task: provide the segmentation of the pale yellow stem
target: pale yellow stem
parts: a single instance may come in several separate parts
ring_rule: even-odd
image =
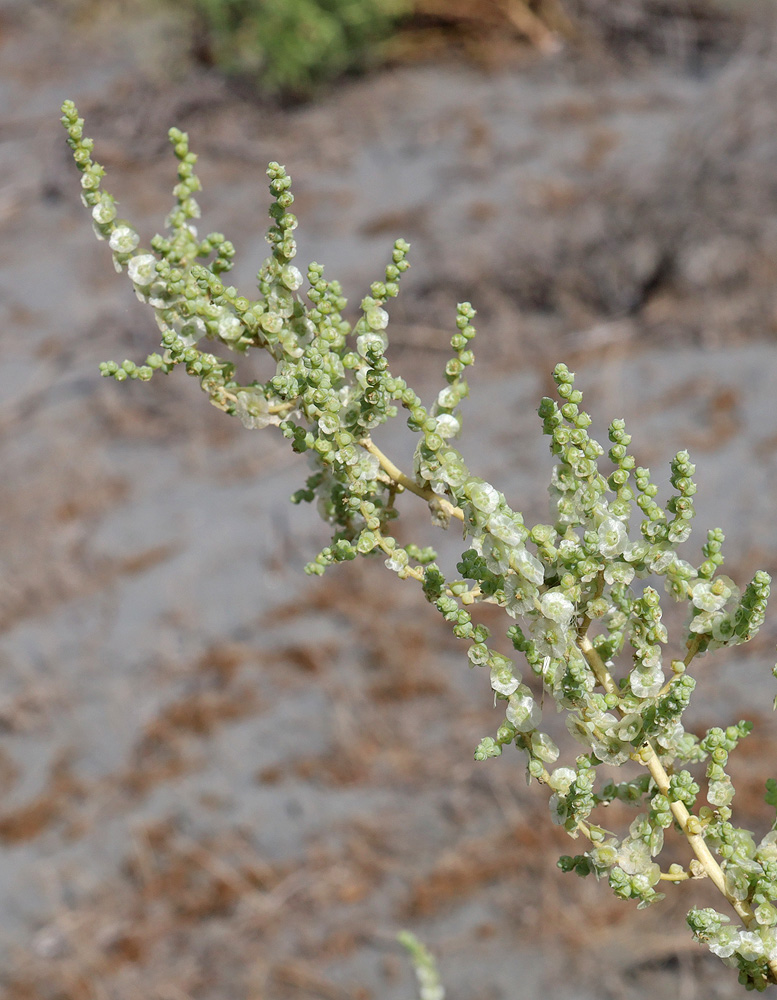
[[[690,873],[683,871],[678,873],[661,873],[659,877],[660,880],[670,881],[675,883],[689,879],[693,877]]]
[[[430,487],[423,487],[400,470],[374,443],[369,437],[358,442],[362,447],[378,459],[381,467],[396,484],[424,499],[429,503],[435,502],[445,514],[463,521],[465,516],[460,508],[453,505],[450,501],[436,493]]]
[[[749,903],[733,896],[726,886],[725,875],[704,839],[702,824],[698,817],[690,813],[684,803],[670,800],[670,808],[705,873],[730,904],[748,930],[758,923]],[[647,767],[659,791],[669,798],[670,780],[652,744],[648,740],[639,753],[632,758]],[[617,690],[614,681],[598,653],[586,635],[579,639],[580,648],[599,682],[607,692]],[[773,980],[777,983],[777,959],[767,962]],[[691,650],[689,654],[689,661],[697,650]]]
[[[585,658],[592,670],[598,682],[608,694],[613,693],[617,693],[617,686],[612,676],[587,635],[583,635],[578,637],[578,645]]]

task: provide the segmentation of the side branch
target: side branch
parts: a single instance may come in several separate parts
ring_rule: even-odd
[[[427,501],[427,503],[436,502],[445,514],[463,521],[464,517],[462,510],[443,497],[436,493],[428,487],[422,487],[404,473],[367,437],[359,442],[362,447],[378,459],[381,467],[395,483]]]
[[[690,814],[685,804],[679,801],[671,801],[670,807],[674,815],[704,871],[735,911],[746,928],[750,930],[757,922],[751,906],[747,901],[738,899],[731,894],[726,885],[724,872],[712,854],[704,838],[702,825],[698,817]],[[641,759],[648,768],[659,790],[665,795],[669,796],[670,780],[652,745],[648,743],[644,749]],[[769,959],[768,964],[772,980],[777,983],[777,959]]]
[[[579,647],[598,682],[608,694],[613,693],[617,693],[617,686],[607,667],[591,641],[585,633],[578,636],[578,647]]]
[[[757,922],[750,904],[733,896],[727,887],[724,873],[708,846],[703,835],[703,828],[699,818],[691,814],[683,802],[670,800],[670,808],[705,873],[730,904],[748,931]],[[618,690],[615,681],[587,635],[583,634],[578,637],[578,644],[599,683],[609,693]],[[647,767],[659,791],[670,798],[670,779],[652,744],[648,741],[639,754],[635,754],[635,758]],[[777,959],[768,962],[773,979],[777,983]],[[689,660],[695,654],[695,650],[689,651]]]

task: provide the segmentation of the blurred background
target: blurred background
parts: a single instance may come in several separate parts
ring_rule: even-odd
[[[535,411],[559,359],[574,367],[601,438],[616,415],[629,421],[637,457],[668,488],[670,456],[686,446],[697,464],[699,528],[686,550],[695,559],[707,527],[722,526],[728,537],[726,572],[743,585],[756,568],[777,569],[777,402],[777,46],[772,2],[710,0],[0,0],[0,511],[0,945],[3,995],[11,1000],[392,1000],[413,995],[413,975],[394,935],[407,926],[435,950],[451,1000],[736,997],[736,977],[692,942],[683,917],[690,904],[716,904],[702,883],[685,884],[645,913],[614,899],[607,888],[557,872],[555,858],[579,847],[550,825],[543,789],[526,787],[519,754],[476,764],[473,748],[500,723],[486,677],[475,673],[435,612],[377,562],[342,566],[311,582],[301,571],[326,538],[313,511],[288,505],[308,470],[272,429],[251,434],[213,409],[183,374],[120,386],[97,377],[100,360],[144,357],[158,346],[154,323],[93,237],[58,118],[63,98],[76,100],[111,190],[147,245],[169,208],[176,167],[165,135],[172,124],[188,131],[204,185],[202,232],[224,231],[238,249],[233,281],[248,291],[266,252],[266,162],[284,161],[295,180],[300,266],[319,259],[357,306],[400,235],[412,242],[412,267],[392,308],[392,364],[431,400],[448,354],[457,300],[473,301],[479,332],[462,451],[529,519],[544,520],[550,463]],[[763,833],[771,822],[762,794],[777,748],[772,702],[777,616],[751,645],[703,659],[693,718],[701,727],[752,717],[757,729],[736,754],[736,819]],[[449,560],[460,538],[431,537],[422,505],[407,503],[403,541],[433,542]],[[398,423],[383,441],[406,464],[414,443]]]

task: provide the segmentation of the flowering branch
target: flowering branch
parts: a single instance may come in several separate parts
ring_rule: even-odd
[[[740,983],[760,991],[777,980],[777,823],[760,839],[732,823],[733,784],[725,769],[730,754],[752,728],[748,721],[692,734],[681,722],[696,683],[688,670],[696,657],[752,639],[764,618],[771,579],[760,570],[742,592],[720,570],[723,536],[719,529],[709,530],[698,566],[677,554],[691,533],[695,470],[686,451],[677,453],[671,465],[672,495],[662,507],[648,469],[636,466],[623,420],[610,423],[607,468],[602,472],[604,448],[587,433],[591,423],[572,373],[561,363],[554,370],[558,399],[543,398],[538,411],[555,461],[550,487],[552,521],[528,526],[495,487],[472,473],[453,442],[460,431],[467,370],[473,363],[474,309],[460,303],[442,388],[429,408],[403,378],[393,376],[386,361],[388,310],[407,265],[408,243],[396,241],[384,279],[373,283],[354,324],[345,319],[343,290],[314,263],[308,267],[306,301],[299,293],[305,279],[296,266],[292,184],[282,165],[270,163],[270,255],[258,274],[258,296],[250,300],[221,279],[232,266],[235,248],[221,233],[199,238],[193,221],[200,216],[194,193],[200,188],[185,133],[169,130],[179,168],[174,204],[162,233],[143,250],[137,231],[118,214],[74,104],[64,102],[63,119],[97,237],[108,241],[117,271],[126,269],[138,297],[152,308],[161,332],[161,348],[143,362],[104,362],[101,374],[121,381],[171,373],[179,365],[198,380],[212,404],[252,429],[274,425],[311,464],[311,474],[292,502],[314,502],[332,530],[331,540],[305,569],[313,575],[361,555],[379,555],[400,578],[411,577],[465,644],[470,665],[488,669],[491,690],[504,709],[504,721],[474,752],[477,760],[495,757],[512,744],[523,754],[528,775],[549,788],[551,817],[573,837],[586,836],[591,849],[559,860],[560,869],[607,879],[615,895],[644,907],[663,898],[656,885],[706,875],[725,897],[740,922],[709,908],[691,910],[687,919],[695,938],[739,971]],[[397,494],[407,489],[427,502],[434,525],[461,521],[466,542],[454,578],[446,578],[431,547],[399,543],[391,531]],[[412,475],[403,472],[372,440],[371,431],[397,415],[400,405],[417,440]],[[489,645],[490,631],[472,619],[471,607],[485,601],[504,609],[507,636],[535,679],[525,684],[515,662]],[[658,589],[636,582],[648,579],[688,607],[683,658],[666,661],[663,648],[668,641]],[[559,767],[560,749],[542,726],[538,687],[566,713],[567,728],[582,750]],[[621,838],[590,821],[592,812],[617,800],[639,811]],[[687,871],[677,864],[662,872],[658,863],[667,829],[683,835],[695,856]],[[276,365],[268,381],[239,382],[236,361],[253,349],[264,351]],[[599,766],[631,762],[646,768],[637,778],[619,783],[600,780]],[[235,362],[201,348],[208,340],[230,351]],[[706,804],[694,812],[704,764]],[[769,781],[765,800],[777,808],[777,782]]]

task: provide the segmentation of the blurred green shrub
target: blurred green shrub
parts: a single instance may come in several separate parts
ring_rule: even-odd
[[[201,36],[200,48],[207,58],[222,71],[254,78],[265,92],[290,97],[307,97],[318,87],[348,72],[366,68],[372,60],[376,46],[391,34],[399,18],[410,9],[409,0],[183,0],[186,5],[194,8]]]

